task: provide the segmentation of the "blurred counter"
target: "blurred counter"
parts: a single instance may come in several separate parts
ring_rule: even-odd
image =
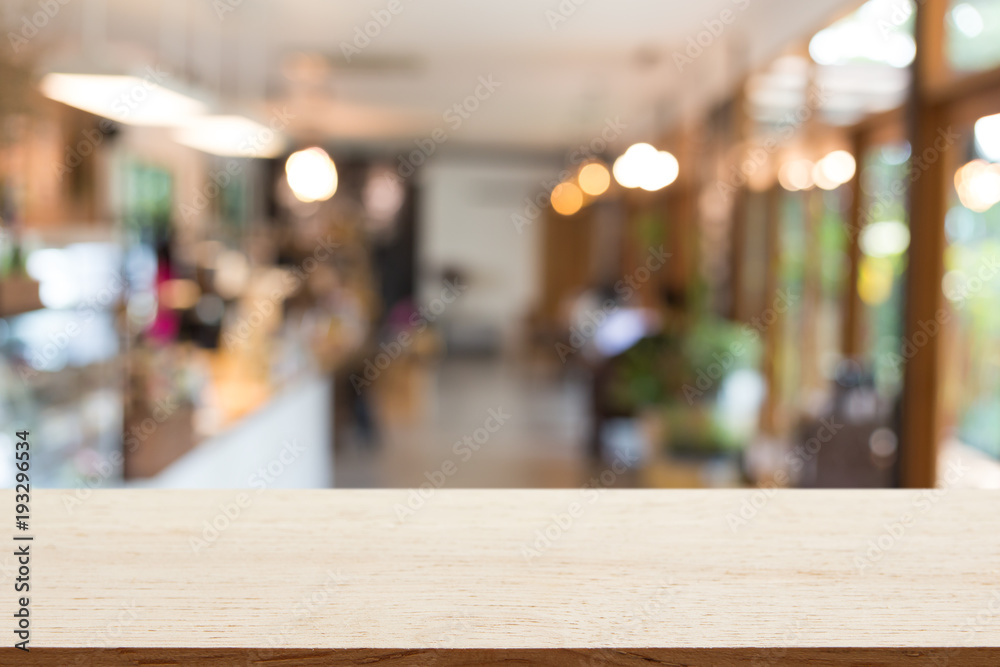
[[[173,341],[166,344],[148,344],[132,350],[130,406],[126,427],[124,477],[130,484],[181,487],[253,486],[250,478],[258,467],[278,459],[287,465],[291,448],[303,459],[302,474],[281,479],[292,487],[320,487],[332,485],[333,371],[357,350],[365,332],[356,326],[356,319],[309,301],[302,307],[295,302],[297,290],[282,289],[288,272],[273,268],[264,268],[241,299],[234,301],[220,328],[215,347],[204,347],[191,341]]]
[[[128,483],[133,486],[171,488],[320,488],[333,486],[333,458],[331,444],[332,414],[329,408],[332,402],[332,384],[328,376],[309,374],[300,378],[254,407],[253,411],[227,424],[227,428],[199,442],[159,472],[149,477]],[[249,390],[248,396],[255,395],[255,401],[259,388]]]

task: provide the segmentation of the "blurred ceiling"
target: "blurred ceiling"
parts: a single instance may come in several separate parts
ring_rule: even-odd
[[[729,90],[734,80],[858,4],[843,0],[703,0],[699,1],[523,0],[472,3],[465,0],[356,0],[349,2],[298,0],[78,0],[63,6],[33,42],[42,70],[139,70],[153,63],[170,74],[165,85],[200,91],[220,113],[249,113],[263,121],[283,107],[295,114],[287,132],[301,141],[322,140],[393,150],[442,128],[452,145],[499,146],[541,151],[570,149],[599,136],[609,119],[619,118],[624,127],[620,143],[657,135],[684,114],[697,112]],[[500,83],[457,128],[448,110],[475,93],[482,77]],[[37,10],[37,1],[5,2],[6,26]]]

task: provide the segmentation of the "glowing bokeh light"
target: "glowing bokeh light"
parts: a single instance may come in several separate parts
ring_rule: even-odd
[[[878,258],[890,257],[901,254],[908,248],[910,241],[910,231],[904,222],[893,220],[869,223],[862,231],[859,238],[859,245],[862,251],[866,256]]]
[[[810,161],[803,159],[789,161],[783,164],[779,170],[778,175],[778,179],[781,186],[788,191],[792,191],[807,190],[812,188],[814,184],[812,173],[815,165]]]
[[[583,195],[580,189],[572,183],[564,182],[556,186],[551,193],[551,202],[554,210],[561,215],[568,216],[572,215],[579,211],[583,203]]]
[[[645,143],[638,143],[628,148],[625,153],[616,160],[613,166],[613,174],[618,183],[627,188],[641,188],[648,191],[656,191],[669,185],[675,181],[679,174],[679,164],[676,158],[670,153],[666,151],[657,151],[652,145]]]
[[[593,196],[598,196],[604,193],[610,185],[611,176],[606,166],[599,162],[592,162],[583,166],[580,170],[577,179],[581,190],[588,195]]]
[[[322,148],[313,147],[292,153],[286,162],[285,169],[288,184],[296,198],[303,202],[326,201],[336,192],[338,184],[338,176],[334,162]]]
[[[1000,201],[1000,165],[977,159],[967,163],[957,170],[954,179],[955,188],[961,202],[968,209],[978,212],[984,212]]]

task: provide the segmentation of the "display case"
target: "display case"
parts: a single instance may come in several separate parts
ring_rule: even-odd
[[[32,481],[39,487],[89,487],[116,486],[121,482],[123,415],[123,360],[121,340],[116,322],[123,286],[115,271],[120,254],[117,245],[110,240],[63,243],[36,240],[34,250],[25,253],[25,273],[0,275],[5,290],[12,286],[36,284],[37,307],[20,312],[8,307],[0,318],[0,443],[12,439],[14,432],[28,430],[32,436]],[[14,474],[13,459],[0,462],[2,485],[13,485]],[[15,302],[24,305],[24,297]]]

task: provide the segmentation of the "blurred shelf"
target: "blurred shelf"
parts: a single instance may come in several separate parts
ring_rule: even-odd
[[[0,280],[0,317],[10,317],[41,309],[44,307],[40,299],[39,292],[40,283],[31,279],[20,277],[5,277]]]

